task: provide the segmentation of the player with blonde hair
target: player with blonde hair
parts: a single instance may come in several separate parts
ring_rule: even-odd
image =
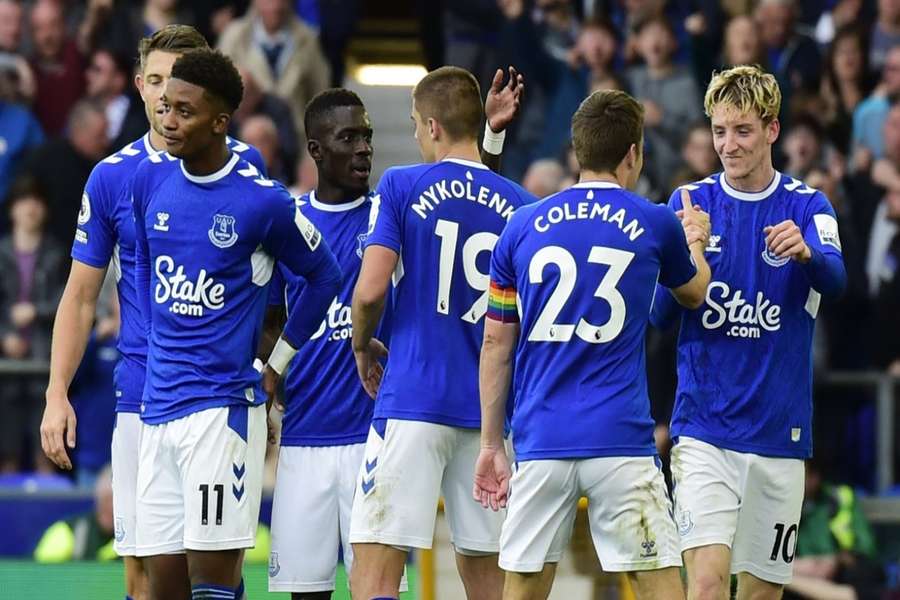
[[[683,190],[711,217],[712,229],[705,253],[713,274],[701,308],[682,312],[678,354],[678,385],[671,428],[675,444],[672,457],[677,522],[688,575],[689,599],[728,599],[731,573],[738,574],[738,599],[779,599],[784,584],[790,581],[803,495],[804,461],[812,453],[812,336],[820,300],[840,295],[846,283],[836,216],[826,196],[773,168],[772,147],[778,137],[781,93],[774,77],[755,66],[738,66],[714,75],[704,101],[723,171],[673,191],[669,206],[681,209]],[[652,318],[658,326],[675,316],[677,310],[668,292],[657,287]]]

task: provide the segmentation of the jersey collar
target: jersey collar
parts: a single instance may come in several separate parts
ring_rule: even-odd
[[[776,191],[781,180],[782,174],[776,170],[772,181],[764,190],[757,192],[745,192],[734,189],[727,183],[724,171],[719,175],[719,183],[725,193],[730,196],[736,199],[746,201],[760,201],[766,199]]]
[[[620,185],[612,182],[602,181],[586,181],[577,183],[571,186],[573,188],[589,188],[612,189],[621,189]]]
[[[235,153],[232,152],[229,160],[220,170],[208,175],[200,176],[192,175],[186,171],[183,161],[179,161],[181,169],[185,177],[190,181],[200,184],[212,183],[226,177],[232,170],[239,160],[239,156]]]
[[[362,195],[354,201],[336,204],[325,203],[317,200],[315,196],[315,190],[309,192],[308,198],[311,206],[316,209],[327,212],[343,212],[352,210],[362,205],[366,200],[368,196]]]
[[[484,170],[489,170],[487,166],[481,163],[459,158],[445,158],[440,162],[450,162],[473,168],[476,168]]]

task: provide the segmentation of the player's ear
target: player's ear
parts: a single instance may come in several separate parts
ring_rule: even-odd
[[[307,149],[310,156],[316,163],[322,160],[322,151],[321,144],[318,140],[314,139],[308,139],[307,144]]]
[[[134,77],[134,84],[143,100],[143,80],[141,72],[137,72]]]
[[[780,122],[776,116],[770,123],[765,126],[766,139],[769,144],[774,144],[778,138],[780,133]]]
[[[429,116],[428,121],[429,133],[431,140],[436,140],[439,136],[441,128],[439,123],[433,118]]]
[[[228,113],[219,113],[213,121],[213,132],[217,135],[223,135],[227,134],[228,128],[230,123],[231,117]]]

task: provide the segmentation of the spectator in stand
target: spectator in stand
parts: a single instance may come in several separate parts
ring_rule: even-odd
[[[253,75],[247,69],[239,69],[244,86],[244,94],[239,108],[233,113],[230,125],[230,134],[246,141],[238,132],[244,123],[253,116],[264,116],[271,120],[277,132],[278,160],[283,168],[282,176],[278,178],[287,185],[293,184],[296,176],[295,167],[300,149],[298,145],[298,134],[290,106],[282,99],[269,92],[263,92]]]
[[[38,149],[30,158],[25,170],[46,187],[49,210],[48,232],[67,248],[72,242],[82,201],[82,190],[94,165],[106,155],[109,144],[106,136],[107,124],[104,108],[91,100],[82,100],[72,108],[65,136],[51,140]]]
[[[824,163],[823,158],[823,133],[820,123],[811,115],[802,114],[795,117],[786,133],[783,146],[787,162],[782,171],[791,176],[804,181],[813,169],[821,169]]]
[[[851,168],[855,171],[868,171],[873,161],[884,156],[884,138],[883,131],[888,112],[892,104],[900,98],[900,46],[896,46],[889,51],[885,60],[880,82],[871,95],[858,105],[853,113],[852,132]]]
[[[875,365],[895,375],[900,375],[900,300],[900,226],[900,191],[889,190],[884,199],[884,218],[890,221],[893,225],[894,234],[878,266],[874,271],[875,283],[877,289],[874,301],[874,324],[878,332],[873,338],[875,342]]]
[[[174,23],[189,25],[194,23],[191,2],[180,2],[176,0],[145,0],[141,2],[116,2],[112,0],[88,0],[86,13],[80,28],[80,34],[85,37],[84,49],[100,47],[107,48],[129,59],[133,64],[138,58],[136,50],[141,38]]]
[[[23,10],[22,4],[16,0],[0,0],[0,69],[4,72],[12,70],[15,77],[15,90],[14,101],[30,104],[35,92],[34,74],[26,59],[21,54]],[[0,190],[1,199],[6,190]],[[4,96],[4,100],[10,101],[10,97]]]
[[[0,0],[0,52],[18,53],[20,49],[22,34],[23,8],[21,2],[16,0]]]
[[[779,84],[783,98],[780,118],[784,124],[789,113],[793,97],[798,94],[814,95],[818,92],[820,76],[821,61],[817,45],[814,39],[800,32],[796,23],[797,9],[795,0],[760,0],[755,13],[764,50],[764,56],[770,72],[774,74]]]
[[[868,22],[870,2],[862,0],[829,0],[829,2],[824,2],[820,5],[823,9],[815,25],[815,37],[819,44],[826,46],[832,43],[837,31],[855,23]]]
[[[888,52],[895,47],[900,46],[900,0],[877,0],[877,19],[871,31],[871,44],[869,50],[869,62],[873,69],[880,70],[886,62]]]
[[[26,155],[42,143],[44,139],[40,125],[28,108],[17,103],[18,74],[14,64],[5,64],[0,60],[0,198],[5,198],[8,187]]]
[[[728,23],[725,29],[722,62],[723,67],[728,67],[741,65],[764,64],[761,39],[756,21],[747,15],[740,15],[732,18]]]
[[[496,0],[470,0],[463,2],[443,2],[444,52],[444,64],[462,67],[474,74],[482,90],[489,89],[494,73],[500,62],[498,31],[503,21],[503,15]]]
[[[541,145],[537,153],[538,157],[558,157],[570,139],[569,124],[572,116],[582,101],[596,86],[608,89],[612,87],[611,82],[615,75],[613,65],[618,43],[616,33],[611,23],[598,20],[592,20],[585,23],[578,34],[574,47],[566,53],[566,61],[558,61],[556,77],[553,84],[548,86],[549,96]]]
[[[900,228],[891,214],[892,203],[900,193],[900,103],[895,103],[889,110],[884,126],[884,158],[874,163],[869,180],[869,186],[859,185],[853,197],[855,210],[864,221],[863,237],[869,241],[866,265],[870,293],[874,298],[878,294],[882,271],[886,262],[890,260],[888,256],[892,241]]]
[[[870,92],[872,88],[866,49],[867,37],[864,30],[855,25],[850,25],[837,30],[826,55],[820,95],[824,105],[823,114],[829,139],[845,157],[849,155],[853,123],[853,115],[856,108]]]
[[[293,165],[286,165],[282,163],[279,145],[279,136],[274,122],[268,117],[264,115],[255,115],[244,120],[239,129],[238,136],[242,141],[253,146],[260,152],[266,167],[268,177],[287,184],[287,176],[292,175]],[[288,167],[291,167],[291,171],[287,171]]]
[[[12,224],[12,233],[0,239],[0,270],[4,275],[0,284],[0,339],[2,343],[2,357],[8,359],[45,361],[49,359],[51,324],[62,291],[65,274],[65,255],[61,246],[46,233],[47,201],[32,180],[22,179],[14,186],[7,202]],[[29,448],[36,471],[52,472],[51,464],[42,457],[39,426],[42,411],[44,382],[39,378],[23,376],[19,378],[5,380],[0,389],[0,411],[3,430],[0,436],[0,472],[10,473],[20,470],[32,461],[25,459],[24,448]]]
[[[652,17],[639,26],[637,42],[638,51],[645,64],[628,70],[627,77],[631,94],[645,106],[645,141],[647,154],[644,168],[653,183],[655,191],[653,197],[667,196],[670,190],[665,189],[672,175],[680,165],[679,155],[682,141],[690,125],[703,117],[703,104],[694,80],[687,68],[674,64],[672,58],[676,48],[676,38],[666,17]]]
[[[74,39],[68,37],[65,28],[65,17],[62,4],[57,0],[37,0],[32,7],[30,17],[34,51],[31,61],[36,83],[36,91],[33,107],[36,115],[48,136],[55,136],[62,132],[70,110],[82,96],[85,89],[84,72],[86,67],[83,53]]]
[[[104,106],[107,123],[107,137],[111,142],[110,147],[115,150],[138,138],[148,129],[144,106],[137,94],[131,91],[132,66],[125,57],[106,48],[93,51],[86,74],[87,86],[87,97]]]
[[[303,136],[303,116],[306,104],[313,96],[328,87],[330,78],[328,65],[322,53],[315,32],[301,21],[293,11],[289,0],[254,0],[252,10],[245,16],[232,22],[223,33],[219,41],[219,48],[233,59],[236,65],[252,73],[262,90],[278,96],[290,106],[298,133]],[[298,147],[304,147],[302,138],[298,143]]]
[[[710,126],[706,121],[697,121],[687,132],[681,150],[681,157],[683,164],[669,184],[669,189],[673,190],[682,185],[698,181],[707,177],[712,174],[721,170],[721,166],[713,145],[713,139]]]
[[[527,170],[522,182],[523,187],[537,198],[541,199],[560,191],[562,182],[565,176],[565,172],[562,165],[558,161],[551,159],[541,159],[532,163]]]

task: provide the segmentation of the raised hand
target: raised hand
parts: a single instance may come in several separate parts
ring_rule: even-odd
[[[489,127],[496,133],[504,131],[515,118],[519,109],[524,88],[524,77],[512,66],[508,67],[509,78],[505,86],[503,69],[497,69],[485,102],[485,114]]]
[[[473,498],[485,508],[491,508],[494,512],[506,507],[508,498],[509,484],[511,473],[507,456],[504,448],[482,448],[478,457],[475,468],[473,491]]]
[[[792,220],[788,219],[773,226],[766,226],[763,231],[766,235],[766,244],[769,251],[780,258],[790,258],[802,263],[808,262],[811,258],[811,250],[804,240],[801,230]]]
[[[711,230],[710,218],[708,214],[692,204],[689,193],[687,189],[682,188],[681,193],[682,209],[675,213],[681,220],[685,233],[689,247],[696,243],[701,243],[704,249],[708,242]]]

